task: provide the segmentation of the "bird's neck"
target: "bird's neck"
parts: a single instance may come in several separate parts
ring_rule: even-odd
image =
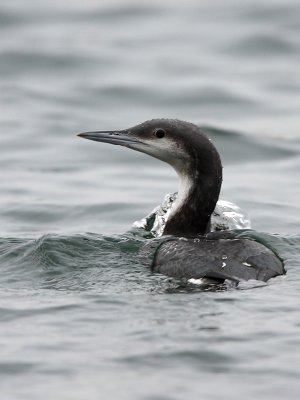
[[[164,235],[189,236],[201,235],[207,232],[210,228],[210,221],[211,215],[217,203],[221,187],[222,179],[222,170],[221,163],[215,163],[204,171],[200,169],[195,165],[185,174],[179,174],[180,182],[178,196],[172,208],[163,233]]]

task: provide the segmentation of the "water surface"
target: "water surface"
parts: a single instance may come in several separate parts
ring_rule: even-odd
[[[300,341],[299,293],[300,275],[300,188],[299,181],[300,159],[300,80],[299,76],[300,44],[299,3],[295,1],[246,1],[238,5],[233,1],[153,1],[149,4],[128,0],[71,2],[10,0],[2,2],[0,8],[0,127],[0,188],[0,295],[1,345],[0,374],[1,397],[7,399],[135,399],[160,400],[189,398],[220,399],[299,399]],[[74,135],[85,130],[126,128],[148,119],[159,117],[179,118],[200,124],[220,150],[224,166],[222,197],[236,203],[249,212],[253,227],[285,260],[287,274],[265,283],[252,282],[242,284],[236,289],[205,291],[150,272],[135,256],[145,240],[139,232],[131,229],[132,223],[152,210],[166,194],[177,189],[177,177],[167,165],[126,149],[81,140]]]

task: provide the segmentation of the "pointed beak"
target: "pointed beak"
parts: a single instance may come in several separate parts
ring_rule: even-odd
[[[131,147],[131,145],[138,144],[141,142],[136,139],[132,137],[131,137],[127,131],[98,131],[94,132],[90,132],[80,133],[77,136],[94,141],[107,143],[129,147]]]

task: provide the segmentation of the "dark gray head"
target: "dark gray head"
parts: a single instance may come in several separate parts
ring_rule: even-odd
[[[125,130],[115,131],[88,132],[79,134],[78,136],[96,141],[120,145],[148,154],[169,164],[175,169],[180,179],[178,197],[165,227],[164,234],[170,234],[187,236],[205,233],[209,224],[210,216],[215,207],[220,191],[222,179],[222,168],[220,158],[216,149],[210,141],[200,130],[196,125],[184,121],[168,119],[154,119]]]

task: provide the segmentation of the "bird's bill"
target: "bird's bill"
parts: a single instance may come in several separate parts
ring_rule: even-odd
[[[128,132],[124,131],[97,131],[95,132],[91,132],[79,133],[77,136],[87,139],[99,142],[108,143],[116,145],[120,145],[130,147],[130,145],[141,143],[136,139],[134,138],[129,136]]]

